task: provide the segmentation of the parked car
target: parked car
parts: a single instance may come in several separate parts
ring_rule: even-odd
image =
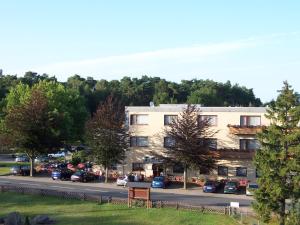
[[[224,193],[228,193],[235,194],[237,193],[239,189],[239,185],[237,184],[240,184],[236,181],[229,181],[225,184],[224,189]]]
[[[26,176],[30,175],[30,166],[22,165],[19,165],[11,167],[10,171],[11,173],[11,174],[15,175],[19,175]]]
[[[258,189],[258,184],[256,183],[248,183],[247,187],[246,188],[246,194],[247,196],[251,196],[255,193],[253,192]]]
[[[126,176],[119,176],[117,179],[116,184],[119,186],[126,186],[128,182],[128,177]]]
[[[29,162],[30,160],[28,156],[24,155],[20,155],[16,157],[15,160],[17,162]]]
[[[51,176],[53,180],[59,180],[57,179],[64,180],[70,179],[73,173],[73,171],[66,169],[57,169],[53,171],[52,170]]]
[[[91,173],[89,173],[85,171],[78,171],[74,173],[71,177],[71,181],[73,182],[77,181],[82,182],[86,182],[95,180],[95,175]]]
[[[207,193],[211,193],[216,192],[220,185],[221,184],[217,181],[206,181],[204,184],[203,188],[203,192]]]
[[[39,156],[35,158],[34,162],[37,163],[42,163],[49,162],[49,157],[47,156]]]
[[[48,157],[55,158],[65,157],[67,155],[67,151],[59,151],[55,153],[48,154]]]
[[[156,178],[155,176],[152,182],[152,188],[166,188],[166,187],[169,183],[167,177],[163,176],[157,176]]]

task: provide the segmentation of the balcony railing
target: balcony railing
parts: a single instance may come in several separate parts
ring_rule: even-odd
[[[230,135],[231,134],[238,135],[253,135],[257,134],[257,133],[262,131],[263,128],[265,128],[265,126],[247,126],[235,125],[231,125],[229,124],[228,126]]]
[[[211,153],[215,159],[249,159],[249,160],[253,159],[253,158],[255,154],[255,150],[250,150],[232,149],[219,149],[217,150],[211,151]]]

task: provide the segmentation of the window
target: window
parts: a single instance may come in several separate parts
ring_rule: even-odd
[[[247,168],[245,167],[237,167],[236,170],[236,176],[243,177],[247,177]]]
[[[199,123],[201,121],[208,121],[210,126],[217,126],[217,115],[200,115],[198,118]]]
[[[118,164],[115,163],[111,164],[108,168],[108,169],[113,170],[117,170],[117,165]]]
[[[256,150],[260,148],[260,144],[258,140],[256,139],[240,139],[240,150]]]
[[[201,144],[202,146],[206,146],[210,149],[208,150],[217,150],[217,139],[215,138],[203,138],[199,139],[200,143],[198,144]]]
[[[222,166],[218,166],[218,175],[221,176],[228,176],[228,167]]]
[[[147,147],[148,145],[148,137],[134,136],[132,137],[130,137],[130,146],[133,147]]]
[[[241,116],[240,119],[240,126],[260,126],[261,124],[261,117],[259,116]]]
[[[130,124],[133,125],[147,125],[148,123],[148,115],[146,114],[132,114],[134,115],[130,115]]]
[[[208,138],[204,140],[207,142],[207,143],[210,150],[217,150],[217,139],[215,138]]]
[[[144,164],[142,163],[132,163],[132,171],[140,171],[144,170]]]
[[[174,147],[175,145],[175,139],[171,137],[164,137],[164,147],[166,148],[170,147]]]
[[[179,117],[176,115],[164,115],[164,125],[168,125],[172,123],[172,121],[177,119]]]
[[[174,165],[173,166],[173,173],[183,173],[184,171],[184,167],[180,164],[176,164]]]
[[[260,171],[256,168],[255,172],[256,178],[259,178],[260,176]]]

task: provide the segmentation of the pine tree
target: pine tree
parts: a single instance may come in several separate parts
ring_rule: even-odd
[[[180,163],[184,168],[184,189],[188,188],[187,187],[187,171],[189,168],[193,168],[197,170],[202,171],[208,172],[214,168],[215,162],[213,156],[209,150],[209,140],[213,137],[216,132],[211,129],[209,119],[199,120],[200,111],[197,105],[191,105],[189,104],[177,118],[178,119],[173,119],[171,123],[166,127],[163,134],[172,139],[175,145],[169,146],[163,154],[164,161],[169,162]]]
[[[279,91],[279,95],[275,101],[271,102],[267,110],[266,116],[270,121],[270,125],[257,135],[261,145],[261,149],[257,151],[254,162],[260,176],[258,179],[259,188],[255,195],[256,202],[254,204],[254,208],[260,215],[264,221],[268,221],[273,213],[279,216],[280,225],[284,225],[288,216],[286,205],[286,200],[290,199],[295,202],[299,201],[300,191],[300,128],[299,130],[300,110],[299,97],[287,82],[284,83],[283,89]]]

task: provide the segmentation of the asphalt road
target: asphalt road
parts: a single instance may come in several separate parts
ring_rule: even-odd
[[[54,190],[71,191],[81,192],[93,194],[100,194],[103,196],[109,196],[121,198],[127,198],[127,188],[97,187],[96,182],[92,185],[87,183],[73,183],[69,181],[52,181],[49,177],[49,181],[30,180],[22,179],[11,177],[6,177],[2,176],[0,179],[0,184],[13,184],[24,187],[50,189]],[[251,204],[251,198],[245,198],[245,196],[231,195],[230,193],[227,198],[222,195],[218,196],[218,194],[210,194],[209,196],[201,195],[182,194],[162,192],[152,191],[151,194],[151,199],[156,200],[178,202],[195,205],[214,206],[228,206],[232,202],[239,202],[240,207],[249,207]]]

